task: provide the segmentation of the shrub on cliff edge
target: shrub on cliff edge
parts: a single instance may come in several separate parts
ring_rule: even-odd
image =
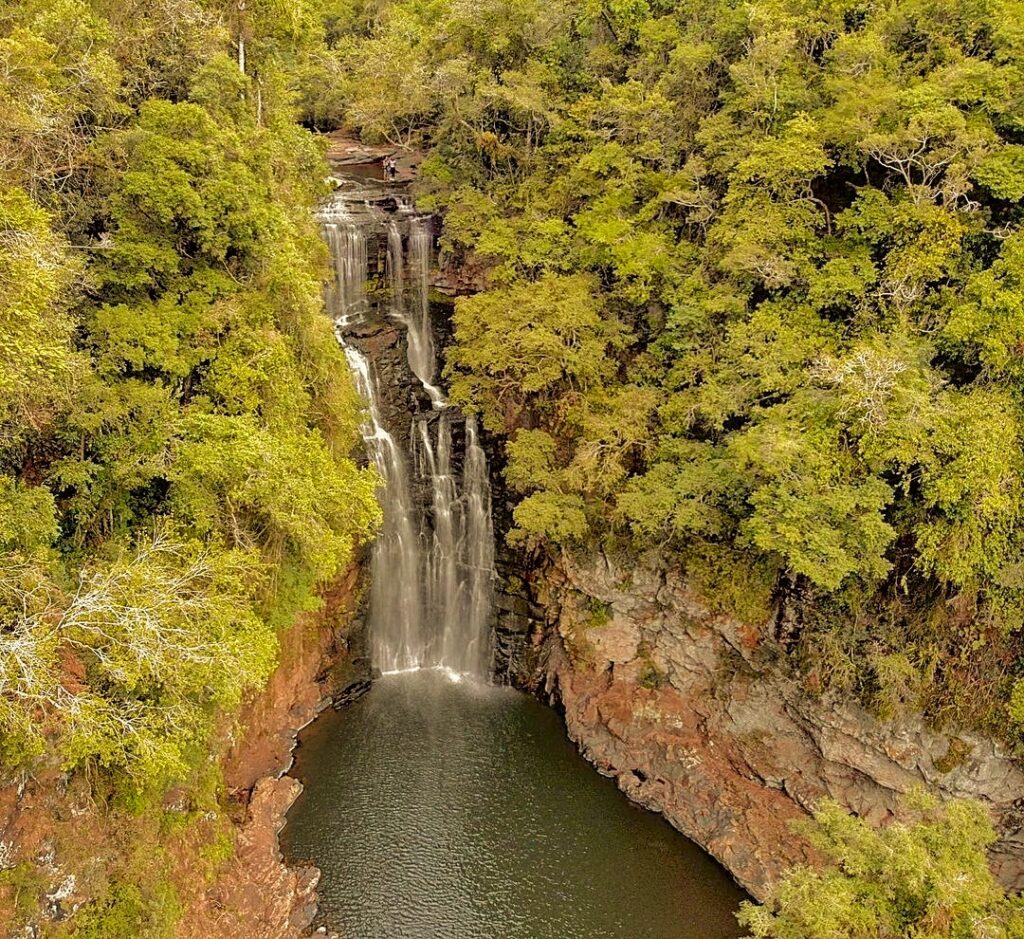
[[[910,801],[914,819],[877,830],[862,820],[849,815],[837,804],[828,800],[820,805],[807,835],[829,863],[823,871],[800,866],[788,874],[763,906],[745,902],[738,917],[754,939],[1019,939],[1024,936],[1024,899],[1006,897],[988,867],[986,851],[996,836],[985,806],[973,801],[954,801],[940,808],[933,798],[916,793]]]

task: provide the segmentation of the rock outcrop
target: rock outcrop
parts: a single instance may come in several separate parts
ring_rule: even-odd
[[[320,875],[316,867],[288,868],[281,860],[277,837],[287,812],[303,788],[298,781],[286,776],[279,778],[266,777],[257,783],[247,803],[245,820],[238,826],[234,856],[221,872],[213,886],[192,901],[177,929],[177,939],[204,939],[243,936],[259,939],[301,939],[307,935],[317,911],[316,888]]]
[[[549,611],[541,686],[563,708],[570,736],[602,773],[613,777],[632,800],[662,813],[675,826],[718,858],[753,895],[760,898],[791,864],[814,860],[813,849],[792,826],[826,796],[878,824],[896,815],[901,795],[921,785],[944,798],[973,797],[989,804],[1002,835],[991,856],[996,873],[1011,890],[1024,888],[1024,772],[992,740],[962,732],[954,738],[928,728],[921,720],[880,721],[857,705],[809,694],[798,681],[764,661],[759,631],[728,617],[713,614],[677,572],[662,569],[656,560],[625,564],[601,555],[585,560],[564,557],[545,577],[541,598]]]

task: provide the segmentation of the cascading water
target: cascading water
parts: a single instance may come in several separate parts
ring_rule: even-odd
[[[401,671],[422,667],[425,659],[423,652],[429,639],[424,633],[424,625],[418,533],[413,522],[415,514],[404,455],[392,436],[383,426],[378,408],[375,382],[368,360],[355,347],[347,346],[345,351],[359,391],[368,402],[368,418],[363,427],[363,436],[369,453],[384,483],[385,504],[384,523],[373,548],[371,604],[371,638],[374,663],[383,671]]]
[[[493,592],[495,572],[495,540],[489,470],[485,451],[479,441],[476,418],[471,416],[466,419],[465,428],[466,436],[463,475],[463,488],[466,511],[466,555],[469,573],[468,614],[469,622],[481,625],[483,641],[474,654],[480,657],[485,667],[489,667],[490,651],[489,623],[494,599]]]
[[[469,629],[443,629],[440,633],[440,660],[444,663],[460,663],[459,671],[477,675],[487,672],[490,654],[488,624],[492,599],[491,590],[494,560],[494,538],[490,510],[490,493],[486,459],[477,441],[474,418],[465,419],[466,443],[461,490],[452,467],[452,427],[449,412],[443,412],[437,421],[436,447],[431,439],[429,421],[418,421],[413,442],[418,477],[429,487],[431,524],[423,527],[425,569],[426,609],[430,620],[436,623],[466,623]]]
[[[416,216],[408,206],[388,221],[365,192],[341,194],[322,213],[323,230],[332,254],[335,282],[328,291],[327,302],[359,390],[369,405],[363,433],[369,455],[381,476],[384,523],[373,549],[369,631],[374,665],[385,673],[431,668],[443,669],[453,676],[488,677],[490,665],[490,624],[494,570],[494,539],[488,469],[474,417],[465,418],[449,406],[442,391],[434,385],[437,365],[429,311],[429,279],[433,242],[429,220]],[[413,415],[408,456],[382,418],[381,393],[372,364],[350,339],[349,330],[373,316],[374,308],[368,299],[371,245],[376,238],[386,243],[387,313],[406,329],[409,368],[431,399],[431,411]],[[455,430],[463,428],[462,471],[458,469]]]
[[[364,231],[350,218],[334,216],[335,220],[324,223],[324,231],[331,253],[335,277],[328,293],[327,304],[340,328],[344,327],[347,318],[365,313],[367,309],[366,287],[368,264],[367,239]]]
[[[425,220],[416,218],[410,225],[408,256],[411,294],[408,316],[410,327],[410,367],[425,386],[433,382],[436,369],[436,358],[429,316],[429,275],[432,245],[432,234]]]
[[[429,312],[429,277],[432,247],[432,234],[426,220],[413,217],[409,223],[408,246],[407,254],[398,222],[393,220],[388,228],[387,278],[391,301],[390,314],[407,328],[408,362],[411,370],[427,392],[435,409],[442,410],[447,406],[443,393],[433,384],[437,365]],[[405,270],[408,265],[410,277],[406,279]]]

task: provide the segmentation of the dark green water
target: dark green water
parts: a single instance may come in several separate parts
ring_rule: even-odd
[[[306,786],[281,835],[282,848],[291,861],[313,861],[324,872],[320,887],[322,917],[348,939],[724,939],[740,935],[733,915],[743,895],[715,862],[657,816],[632,806],[610,781],[601,777],[575,752],[556,713],[520,692],[452,682],[438,674],[424,672],[385,678],[349,710],[326,713],[304,733],[293,772]]]

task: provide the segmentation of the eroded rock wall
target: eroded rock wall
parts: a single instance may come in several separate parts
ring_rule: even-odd
[[[1024,772],[993,741],[963,732],[955,738],[933,731],[916,719],[882,723],[859,706],[812,695],[765,660],[760,631],[728,617],[713,614],[676,571],[664,569],[656,559],[623,562],[599,554],[587,559],[564,557],[544,575],[539,597],[548,612],[542,680],[544,691],[563,708],[570,735],[590,761],[639,803],[664,814],[670,822],[718,858],[755,897],[762,897],[790,865],[815,859],[811,847],[791,826],[826,795],[877,824],[895,814],[901,794],[923,785],[944,798],[973,797],[989,804],[1003,834],[991,858],[998,876],[1012,890],[1024,888]]]

